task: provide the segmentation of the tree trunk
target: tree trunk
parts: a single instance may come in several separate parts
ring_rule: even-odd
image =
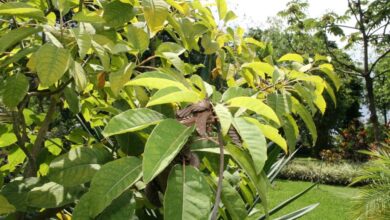
[[[370,113],[370,121],[372,124],[373,128],[374,138],[376,142],[380,141],[380,132],[378,118],[376,110],[376,106],[374,96],[373,83],[373,79],[368,75],[367,75],[363,78],[365,79],[365,83],[367,94],[368,106]]]

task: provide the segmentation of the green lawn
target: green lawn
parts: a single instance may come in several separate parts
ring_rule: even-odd
[[[352,203],[352,198],[357,195],[358,189],[354,188],[324,185],[319,185],[319,187],[316,186],[304,195],[271,217],[278,217],[314,203],[320,203],[320,205],[312,211],[299,219],[306,220],[339,220],[350,219],[348,214],[350,211]],[[269,192],[269,206],[271,209],[279,203],[300,192],[311,185],[312,183],[308,182],[294,181],[278,180],[273,184],[273,188]]]

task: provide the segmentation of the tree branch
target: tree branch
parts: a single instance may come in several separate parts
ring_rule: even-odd
[[[63,91],[73,80],[73,78],[71,78],[57,88],[56,90],[46,90],[30,92],[26,95],[31,96],[49,96],[57,94]]]
[[[390,72],[390,68],[388,69],[387,69],[377,74],[375,74],[374,78],[377,78],[388,72]]]
[[[368,74],[370,74],[378,63],[379,61],[385,57],[386,57],[386,55],[390,53],[390,49],[388,49],[388,50],[384,52],[381,56],[379,56],[376,60],[371,66],[371,67],[368,72]]]
[[[362,71],[360,70],[356,67],[354,65],[345,63],[339,60],[335,54],[333,53],[329,47],[327,39],[325,39],[325,43],[326,49],[328,52],[336,62],[343,66],[356,72],[362,75]]]
[[[52,96],[50,100],[50,105],[47,113],[38,132],[36,139],[32,148],[31,153],[34,158],[40,153],[42,144],[43,144],[46,134],[49,128],[49,126],[53,118],[56,108],[57,101],[57,97]],[[31,169],[27,171],[27,177],[37,176],[36,175],[37,169],[33,170]]]

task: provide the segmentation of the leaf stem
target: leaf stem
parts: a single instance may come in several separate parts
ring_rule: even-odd
[[[219,206],[220,200],[221,202],[221,196],[222,186],[224,167],[224,146],[222,132],[221,132],[219,123],[218,121],[217,127],[218,139],[218,143],[220,150],[220,155],[219,162],[220,164],[219,169],[219,173],[217,189],[215,202],[211,217],[211,220],[215,220],[217,218],[217,214]]]

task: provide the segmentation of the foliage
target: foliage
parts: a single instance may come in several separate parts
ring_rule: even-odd
[[[337,146],[329,150],[333,153],[338,154],[340,158],[338,159],[343,159],[350,160],[356,162],[362,162],[367,161],[368,157],[358,152],[360,150],[369,150],[371,146],[372,138],[370,138],[367,130],[361,122],[357,118],[351,122],[347,128],[343,129],[340,136],[338,141]],[[330,153],[322,150],[321,155],[323,159],[327,160],[331,159],[326,155]]]
[[[363,90],[360,80],[356,76],[343,73],[343,66],[326,56],[320,56],[316,55],[314,59],[329,59],[334,66],[337,74],[340,78],[342,85],[336,94],[326,94],[324,97],[328,104],[336,100],[337,105],[332,104],[328,105],[324,115],[318,114],[313,118],[318,131],[318,139],[314,148],[303,148],[298,154],[314,157],[320,157],[321,150],[329,149],[337,144],[334,137],[341,132],[341,128],[346,128],[353,118],[361,117],[360,108]],[[282,18],[279,17],[269,18],[270,27],[264,30],[252,28],[247,35],[259,40],[272,43],[273,53],[274,56],[282,55],[290,51],[294,51],[308,57],[312,56],[312,54],[329,54],[321,39],[312,36],[311,30],[305,30],[293,31],[289,29],[292,27],[284,27]],[[307,137],[308,133],[305,128],[302,128],[301,140],[305,146],[309,146]],[[351,58],[341,49],[334,48],[334,53],[347,59]]]
[[[289,29],[294,33],[299,33],[307,31],[315,32],[312,36],[320,39],[333,59],[342,66],[346,73],[350,75],[356,75],[360,77],[364,80],[366,95],[366,99],[370,113],[370,121],[373,127],[375,141],[380,141],[381,139],[375,96],[374,83],[381,75],[388,73],[387,69],[378,68],[380,63],[388,63],[390,51],[390,41],[386,30],[390,22],[389,12],[390,10],[390,5],[388,1],[377,0],[373,1],[357,0],[348,0],[348,9],[342,16],[332,12],[327,13],[320,18],[307,18],[304,11],[308,6],[307,1],[297,0],[288,2],[287,9],[279,13],[287,19],[290,26]],[[335,53],[333,45],[335,43],[329,40],[331,35],[336,36],[339,40],[344,41],[346,50],[356,47],[361,56],[361,60],[355,61],[346,59],[341,54]],[[350,20],[354,21],[354,25],[345,24]],[[371,54],[370,51],[376,51]]]
[[[359,194],[357,198],[355,198],[354,212],[356,219],[388,219],[390,216],[390,209],[389,205],[390,197],[390,149],[389,145],[384,144],[380,149],[371,151],[364,151],[365,154],[369,155],[372,159],[362,170],[359,174],[359,176],[354,179],[354,184],[364,181],[370,181],[370,184],[360,190]]]
[[[351,183],[353,179],[357,177],[359,172],[362,168],[363,164],[347,162],[342,160],[338,160],[337,162],[328,162],[320,161],[315,159],[303,158],[296,158],[289,163],[282,169],[280,174],[280,178],[285,179],[318,182],[325,184],[343,185],[347,185]]]
[[[2,141],[0,151],[3,156],[0,169],[1,175],[6,177],[0,191],[2,202],[0,211],[12,217],[45,219],[56,215],[71,215],[75,219],[128,219],[137,217],[141,219],[217,219],[246,218],[250,213],[249,207],[260,203],[267,216],[268,209],[266,193],[269,181],[266,175],[281,150],[286,154],[294,151],[299,133],[297,120],[301,120],[311,134],[310,141],[313,145],[318,137],[312,116],[317,112],[324,114],[327,104],[322,92],[334,93],[340,87],[332,65],[323,60],[314,60],[297,54],[289,53],[275,59],[265,43],[243,36],[243,29],[226,27],[227,23],[236,16],[226,8],[226,1],[218,0],[219,19],[214,18],[211,8],[202,5],[200,1],[185,2],[157,0],[107,1],[35,1],[10,2],[0,5],[1,27],[0,49],[4,52],[1,59],[1,115],[0,133]],[[196,52],[206,58],[203,63],[187,62]],[[278,151],[267,151],[270,140],[276,142]],[[321,73],[328,75],[331,80],[325,81]],[[229,205],[232,199],[239,207]],[[301,210],[290,215],[303,214]],[[305,212],[315,207],[308,206]],[[258,56],[266,51],[268,55]]]

